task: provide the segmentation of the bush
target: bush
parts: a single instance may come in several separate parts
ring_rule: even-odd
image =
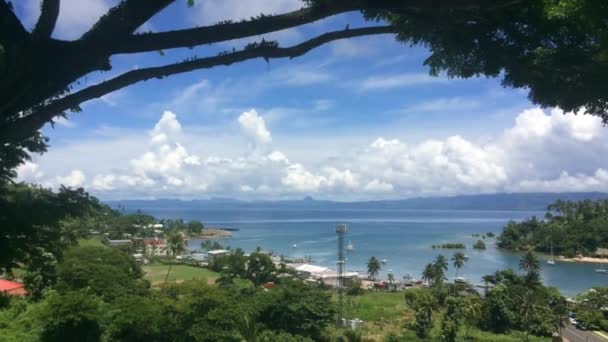
[[[350,279],[346,281],[346,294],[350,296],[357,296],[362,295],[365,291],[361,286],[361,281],[358,279]]]
[[[100,341],[102,332],[100,321],[102,315],[101,302],[98,298],[82,291],[74,291],[61,295],[52,295],[46,303],[46,309],[42,315],[43,327],[40,340],[49,342],[58,341],[82,341],[89,342]]]

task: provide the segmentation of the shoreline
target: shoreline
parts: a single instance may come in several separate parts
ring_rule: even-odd
[[[202,233],[196,236],[191,237],[191,239],[217,239],[228,238],[232,237],[232,233],[229,231],[218,229],[209,228],[209,229],[205,228]]]
[[[561,262],[585,263],[593,263],[604,264],[608,264],[608,258],[603,258],[587,257],[581,256],[579,257],[567,258],[563,256],[559,256],[554,260]]]

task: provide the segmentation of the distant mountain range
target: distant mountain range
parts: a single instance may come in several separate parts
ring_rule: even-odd
[[[129,211],[138,209],[167,208],[208,209],[222,209],[255,208],[266,209],[270,208],[293,209],[425,209],[448,210],[504,210],[527,211],[544,211],[548,205],[558,199],[576,201],[587,199],[595,200],[600,199],[608,199],[608,193],[592,192],[581,192],[577,193],[509,193],[468,195],[448,197],[438,197],[416,198],[397,200],[390,200],[347,202],[316,200],[310,197],[299,200],[260,201],[246,201],[228,198],[219,198],[199,200],[160,199],[154,200],[132,200],[106,201],[112,208],[123,207]]]

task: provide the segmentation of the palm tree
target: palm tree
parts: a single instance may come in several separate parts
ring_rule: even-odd
[[[433,284],[438,284],[442,282],[445,278],[445,273],[448,269],[448,261],[446,257],[441,254],[436,257],[434,264],[433,263],[435,270],[435,279],[433,280]]]
[[[168,250],[174,258],[178,253],[184,252],[184,241],[183,237],[178,231],[173,231],[168,234],[167,239],[167,245]],[[168,270],[163,286],[167,283],[169,275],[171,271],[172,265],[172,260],[169,264]]]
[[[428,334],[428,332],[432,326],[432,316],[434,308],[436,303],[434,297],[428,294],[424,294],[419,297],[416,303],[416,309],[415,316],[416,320],[415,325],[416,334],[420,337],[426,337]]]
[[[484,292],[487,296],[488,289],[489,287],[489,283],[493,283],[495,279],[494,275],[484,275],[482,278],[482,279],[484,283]]]
[[[388,276],[387,274],[389,285],[389,287],[392,291],[393,287],[393,283],[395,279],[393,274],[392,271],[389,271]]]
[[[455,268],[455,275],[456,279],[458,277],[458,273],[461,268],[463,268],[464,264],[468,261],[468,257],[462,252],[456,252],[451,259],[453,263],[453,267]]]
[[[448,263],[447,258],[443,255],[441,254],[436,257],[435,262],[436,267],[443,272],[448,270]]]
[[[519,268],[524,271],[528,273],[528,274],[537,273],[540,271],[540,265],[539,261],[534,255],[531,251],[528,251],[519,262]]]
[[[468,260],[468,257],[462,252],[456,252],[451,259],[453,263],[453,267],[455,268],[455,272],[454,291],[454,295],[456,295],[456,278],[458,278],[458,273],[459,271],[464,265]]]
[[[434,283],[433,282],[436,278],[436,269],[434,265],[430,263],[425,266],[425,268],[422,273],[422,280],[429,283],[430,284]]]
[[[375,280],[376,277],[381,269],[381,265],[377,258],[373,255],[369,260],[367,264],[367,270],[369,277]]]
[[[470,327],[476,324],[481,313],[481,308],[482,306],[480,300],[475,296],[466,296],[462,303],[462,312],[467,324],[465,336],[469,338]]]

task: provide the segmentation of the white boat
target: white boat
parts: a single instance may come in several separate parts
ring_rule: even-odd
[[[297,245],[295,244],[294,243],[292,247],[294,248],[297,248]]]
[[[608,273],[608,271],[605,269],[599,268],[601,269],[595,269],[595,272],[598,273]]]
[[[387,263],[387,259],[383,259],[380,261],[384,264],[386,264]]]
[[[349,244],[347,246],[347,251],[350,252],[354,251],[354,247],[351,241],[349,241]]]

